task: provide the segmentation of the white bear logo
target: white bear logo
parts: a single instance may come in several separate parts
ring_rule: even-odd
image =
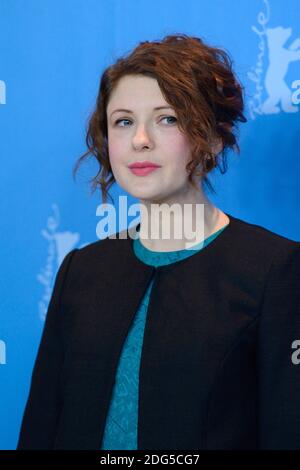
[[[267,28],[265,32],[267,38],[269,57],[269,64],[265,78],[265,88],[268,94],[268,98],[264,102],[261,107],[262,112],[265,114],[275,114],[280,112],[279,103],[283,111],[289,113],[298,112],[299,110],[298,106],[294,106],[292,102],[292,93],[284,79],[288,69],[288,67],[291,62],[300,60],[300,38],[295,39],[289,48],[285,48],[284,45],[292,33],[292,28],[284,28],[280,26],[275,28]]]

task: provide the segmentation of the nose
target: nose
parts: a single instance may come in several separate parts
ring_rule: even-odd
[[[139,126],[136,132],[133,137],[133,146],[137,149],[146,147],[150,148],[153,144],[149,134],[146,130],[145,126]]]

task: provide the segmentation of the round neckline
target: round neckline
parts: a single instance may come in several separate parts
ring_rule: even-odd
[[[141,241],[139,237],[133,242],[138,243],[142,250],[150,254],[157,255],[164,254],[168,255],[174,253],[174,254],[178,253],[189,252],[197,251],[202,248],[207,245],[206,244],[210,243],[210,239],[218,236],[219,233],[226,229],[226,227],[231,223],[229,222],[215,232],[210,235],[202,241],[198,243],[197,243],[189,248],[185,248],[177,250],[165,251],[160,251],[152,250],[145,246]]]
[[[224,212],[230,221],[222,227],[202,241],[189,248],[179,250],[160,252],[162,251],[153,251],[144,246],[139,239],[139,237],[131,239],[131,247],[136,258],[142,263],[154,266],[152,263],[162,263],[160,267],[162,268],[167,265],[176,263],[177,264],[183,262],[192,256],[198,255],[202,252],[214,247],[221,239],[223,241],[224,233],[230,231],[233,221],[233,217]],[[140,222],[136,226],[136,232],[138,232],[140,227]],[[164,263],[164,259],[168,261],[165,265]],[[147,256],[149,259],[149,264],[147,262]]]

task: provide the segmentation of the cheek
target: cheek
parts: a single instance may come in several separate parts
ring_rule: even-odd
[[[184,168],[191,157],[191,151],[189,143],[186,137],[179,133],[171,138],[166,146],[166,149],[172,161],[178,167]]]
[[[108,142],[108,149],[109,157],[111,164],[118,163],[120,160],[121,162],[122,154],[122,146],[119,140],[115,139],[109,139]]]

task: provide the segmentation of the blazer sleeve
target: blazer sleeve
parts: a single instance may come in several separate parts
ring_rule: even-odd
[[[59,318],[63,313],[60,306],[61,295],[71,260],[78,249],[74,249],[67,254],[63,260],[56,275],[54,286],[47,312],[45,323],[32,373],[29,394],[24,412],[17,446],[17,450],[24,449],[53,449],[55,438],[56,427],[58,422],[60,405],[59,387],[60,373],[63,361],[63,351],[61,342],[60,331]]]
[[[290,240],[284,243],[274,258],[270,268],[264,293],[259,327],[257,365],[258,369],[259,449],[300,449],[300,366],[299,361],[295,361],[296,353],[295,347],[300,345],[300,243]]]

